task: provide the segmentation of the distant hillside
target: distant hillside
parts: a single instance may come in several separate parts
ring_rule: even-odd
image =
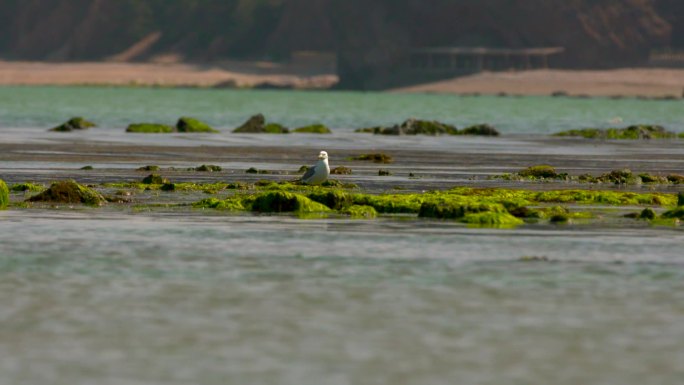
[[[684,44],[684,0],[318,0],[0,0],[0,58],[61,61],[100,60],[115,57],[120,60],[148,60],[166,54],[188,61],[207,61],[230,58],[286,59],[291,52],[299,50],[338,51],[343,85],[355,88],[382,87],[382,72],[392,68],[396,53],[412,47],[453,45],[510,47],[563,46],[567,52],[552,64],[560,67],[603,68],[644,64],[652,48]]]

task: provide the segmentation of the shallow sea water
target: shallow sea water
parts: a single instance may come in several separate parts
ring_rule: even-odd
[[[398,217],[359,222],[337,218],[303,220],[287,216],[235,216],[186,210],[123,211],[116,209],[63,208],[59,210],[15,209],[0,212],[0,384],[421,384],[575,384],[627,385],[684,383],[684,257],[684,233],[680,227],[578,225],[568,226],[525,226],[515,229],[478,229],[448,222],[414,220]],[[407,145],[400,139],[375,139],[347,133],[353,127],[400,121],[413,115],[455,122],[501,122],[503,133],[532,135],[584,125],[603,125],[614,116],[663,124],[676,131],[684,128],[681,102],[539,98],[450,97],[420,95],[88,88],[0,88],[0,138],[6,141],[111,143],[133,141],[120,131],[129,119],[172,121],[180,114],[195,114],[226,130],[257,110],[292,125],[322,119],[343,132],[325,143],[344,148],[389,146],[396,151],[449,147],[427,138]],[[71,115],[86,115],[105,125],[102,135],[92,129],[85,138],[43,132]],[[79,165],[24,159],[0,166],[0,177],[59,172],[54,170]],[[649,157],[658,147],[640,144],[579,147],[583,152],[607,158]],[[218,139],[223,145],[293,145],[294,138],[233,139],[225,132]],[[506,143],[523,152],[516,138],[507,143],[468,138],[483,153],[507,154]],[[170,136],[165,144],[204,145],[212,140]],[[99,164],[112,168],[131,169],[125,159],[104,156]],[[682,147],[670,146],[670,168],[681,165]],[[541,261],[521,261],[524,256],[547,257]]]

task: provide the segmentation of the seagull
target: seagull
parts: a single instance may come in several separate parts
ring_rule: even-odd
[[[302,181],[307,184],[320,184],[326,181],[330,173],[330,168],[328,162],[328,155],[326,151],[320,151],[318,158],[318,162],[313,166],[309,168],[302,178]]]

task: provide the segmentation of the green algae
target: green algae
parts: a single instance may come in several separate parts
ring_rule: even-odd
[[[174,132],[174,127],[166,125],[153,123],[138,123],[136,124],[131,124],[126,128],[126,132],[131,133],[142,133],[151,134],[166,133],[170,133]]]
[[[679,192],[677,196],[677,206],[684,206],[684,192]]]
[[[684,176],[677,174],[670,174],[665,176],[646,173],[634,174],[630,169],[613,170],[598,176],[594,176],[590,174],[584,174],[577,176],[572,176],[565,173],[558,173],[553,166],[547,165],[535,165],[511,174],[503,174],[490,177],[493,179],[514,180],[521,181],[525,180],[542,181],[553,180],[570,181],[582,183],[601,184],[631,185],[650,184],[679,184],[684,183]]]
[[[147,166],[143,166],[137,169],[137,171],[160,171],[161,169],[159,166],[155,165],[145,165]]]
[[[499,136],[500,134],[496,128],[488,124],[478,124],[476,125],[470,126],[464,129],[457,132],[458,135],[464,135],[485,136]]]
[[[24,183],[18,183],[11,186],[10,190],[14,192],[40,192],[45,190],[46,188],[44,186],[32,183],[26,182]]]
[[[251,210],[255,212],[291,212],[306,213],[329,212],[330,208],[318,202],[316,202],[303,195],[284,191],[271,191],[256,195],[251,205]]]
[[[346,207],[340,211],[340,213],[348,215],[353,219],[371,219],[376,218],[378,214],[376,210],[372,206],[360,205],[353,205]]]
[[[340,210],[353,205],[353,200],[351,194],[344,191],[334,190],[319,190],[306,194],[308,198],[316,202],[323,204],[328,207],[335,210]]]
[[[176,124],[176,131],[183,133],[216,133],[220,132],[207,124],[197,119],[190,117],[180,117]]]
[[[94,167],[90,165],[86,165],[88,166],[84,166],[79,169],[81,170],[94,170]]]
[[[8,187],[4,181],[0,179],[0,210],[5,209],[6,209],[9,204],[9,191]]]
[[[593,128],[576,129],[559,132],[553,136],[566,137],[580,137],[590,139],[611,139],[626,140],[649,139],[669,139],[677,137],[675,133],[665,130],[664,127],[656,125],[634,125],[624,128],[609,128],[605,129]]]
[[[73,117],[66,122],[60,125],[50,129],[49,131],[62,132],[70,132],[76,130],[84,130],[92,127],[96,127],[96,124],[86,120],[82,117]]]
[[[205,209],[212,209],[228,211],[246,211],[247,209],[243,204],[243,202],[241,198],[237,196],[225,199],[211,198],[207,198],[199,201],[192,204],[192,207],[196,208]]]
[[[564,178],[568,174],[559,174],[553,166],[547,165],[535,165],[527,168],[518,172],[521,177],[525,177],[537,179],[541,178],[556,179]]]
[[[297,128],[296,128],[291,132],[295,133],[299,133],[322,134],[330,134],[333,132],[328,127],[322,124],[315,124],[311,125],[301,127]]]
[[[98,206],[103,205],[106,201],[102,195],[92,189],[79,184],[72,180],[67,180],[54,183],[46,190],[39,194],[31,197],[25,201],[30,202],[43,202],[66,203],[79,203],[89,205]]]
[[[677,219],[684,220],[684,206],[679,206],[675,208],[667,211],[662,214],[662,218],[673,219]]]

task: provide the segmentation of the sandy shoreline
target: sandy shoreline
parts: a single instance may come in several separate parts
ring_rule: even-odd
[[[97,62],[63,63],[27,62],[0,61],[0,85],[88,85],[188,87],[253,87],[261,85],[287,87],[298,89],[328,89],[337,82],[338,77],[328,69],[279,64],[267,62],[245,62],[229,61],[204,65],[177,63],[133,63]],[[681,98],[684,92],[684,69],[664,69],[632,68],[611,70],[538,70],[518,72],[488,72],[430,83],[394,89],[392,92],[405,92],[465,94],[550,95],[555,93],[576,96],[639,97]]]

